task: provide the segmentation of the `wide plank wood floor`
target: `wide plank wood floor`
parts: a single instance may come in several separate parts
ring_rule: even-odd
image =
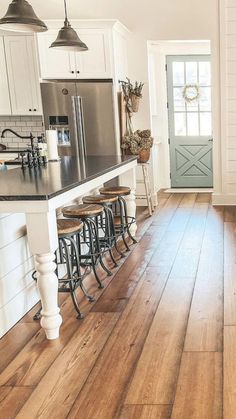
[[[85,319],[77,321],[70,299],[64,296],[60,297],[61,312],[64,320],[58,341],[47,341],[39,325],[31,319],[39,306],[34,307],[0,342],[0,418],[43,419],[194,419],[236,419],[236,207],[211,207],[211,194],[170,194],[160,193],[159,206],[151,219],[144,208],[138,211],[138,243],[119,265],[112,277],[103,276],[104,289],[99,291],[92,275],[86,279],[86,285],[96,297],[96,301],[90,304],[79,294]]]

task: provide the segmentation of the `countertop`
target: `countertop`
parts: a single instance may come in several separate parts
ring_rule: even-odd
[[[33,200],[48,200],[52,198],[104,174],[137,159],[137,156],[88,156],[82,165],[77,157],[66,156],[61,158],[61,162],[54,162],[48,163],[46,167],[31,169],[27,168],[23,171],[20,167],[13,170],[5,171],[0,172],[0,201]]]
[[[4,150],[0,150],[0,154],[3,153],[17,153],[15,154],[25,151],[27,147],[21,148],[17,148],[9,147],[11,148],[7,148]]]

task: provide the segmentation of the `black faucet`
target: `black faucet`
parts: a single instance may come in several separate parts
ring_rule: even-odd
[[[29,136],[22,136],[14,131],[15,130],[9,129],[4,129],[1,134],[1,138],[5,138],[5,134],[6,132],[10,132],[16,136],[17,137],[23,139],[29,139],[31,143],[31,147],[33,151],[34,148],[34,141],[33,143],[34,138],[35,138],[31,132]]]

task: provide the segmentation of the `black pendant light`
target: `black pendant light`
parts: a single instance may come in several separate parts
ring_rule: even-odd
[[[25,32],[30,32],[30,33],[47,31],[47,27],[44,22],[39,19],[36,15],[31,5],[25,0],[13,0],[10,4],[6,13],[4,17],[0,19],[0,29],[12,31]]]
[[[87,45],[81,41],[77,33],[71,26],[68,20],[67,13],[67,9],[66,0],[64,0],[65,16],[64,26],[61,28],[59,32],[56,40],[51,44],[50,48],[55,48],[63,50],[74,51],[87,51],[88,49]]]

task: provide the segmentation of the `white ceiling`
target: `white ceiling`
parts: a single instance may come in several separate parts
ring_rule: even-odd
[[[196,37],[199,39],[209,39],[211,31],[215,31],[218,20],[217,14],[218,0],[124,0],[67,0],[69,18],[79,19],[94,18],[113,18],[118,19],[132,30],[144,33],[150,39],[170,39],[170,37],[178,39]],[[36,13],[41,19],[63,19],[63,0],[28,0],[32,5]],[[4,15],[11,0],[0,0],[0,16]]]

